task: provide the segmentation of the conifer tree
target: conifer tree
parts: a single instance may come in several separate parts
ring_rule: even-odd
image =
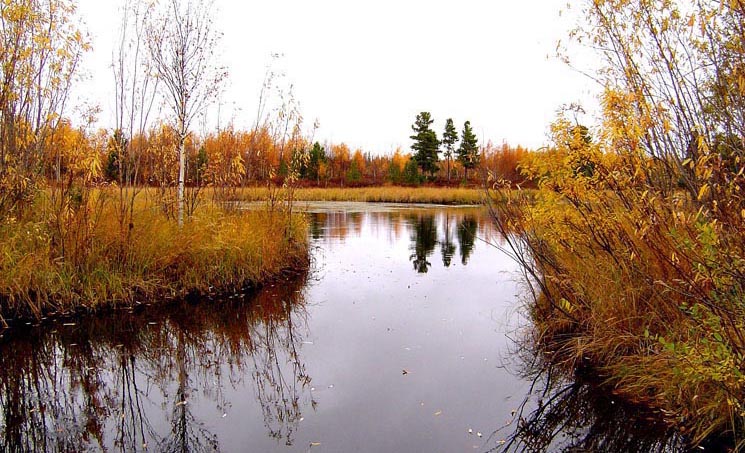
[[[447,163],[447,181],[450,182],[451,168],[451,163],[455,149],[455,144],[458,140],[458,134],[453,122],[452,117],[446,120],[445,130],[443,134],[442,144],[444,147],[444,153]]]
[[[414,152],[413,157],[423,172],[428,173],[433,177],[438,168],[437,162],[439,161],[438,152],[440,143],[435,132],[430,127],[433,121],[429,112],[421,112],[417,117],[415,123],[412,127],[415,134],[409,137],[415,141],[411,148]]]
[[[479,162],[478,147],[478,141],[472,130],[470,121],[466,121],[461,136],[461,143],[457,151],[458,161],[463,165],[465,173],[463,178],[467,180],[468,169],[475,169]]]

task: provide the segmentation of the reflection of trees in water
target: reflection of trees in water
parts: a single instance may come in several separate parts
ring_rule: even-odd
[[[632,405],[624,404],[613,396],[610,389],[606,388],[579,372],[569,373],[565,370],[546,362],[546,358],[533,351],[526,362],[528,369],[522,373],[524,378],[532,378],[533,384],[528,395],[515,415],[513,423],[495,433],[503,435],[505,430],[514,429],[505,444],[495,446],[491,451],[543,452],[547,451],[566,452],[606,452],[611,453],[634,452],[664,452],[685,451],[681,439],[673,434],[672,430],[659,421],[663,417]],[[494,434],[492,440],[499,438]]]
[[[440,207],[428,209],[417,208],[410,209],[354,212],[319,212],[311,214],[310,231],[311,237],[316,240],[327,238],[332,239],[343,240],[354,234],[361,237],[364,225],[370,229],[372,234],[381,236],[381,232],[388,235],[391,242],[401,239],[412,222],[411,218],[426,217],[433,217],[437,223],[444,219],[445,236],[442,243],[447,245],[448,250],[446,254],[455,253],[455,245],[452,239],[451,230],[453,221],[460,225],[466,217],[468,232],[472,238],[482,235],[489,241],[493,239],[500,240],[492,223],[485,217],[486,211],[476,208],[467,209],[459,208],[446,208]],[[469,257],[473,247],[473,239],[470,243]]]
[[[279,320],[268,316],[267,321],[257,326],[252,335],[255,347],[251,356],[254,366],[253,377],[257,398],[261,403],[265,425],[271,436],[279,440],[284,440],[287,445],[293,445],[293,433],[297,430],[301,417],[301,397],[304,390],[310,386],[311,379],[299,357],[297,346],[303,339],[298,337],[299,331],[294,327],[295,320],[291,315],[292,306],[284,302],[284,308],[287,312],[287,317]],[[289,359],[290,373],[286,369],[287,359]],[[280,357],[279,350],[288,357]],[[312,408],[316,406],[315,401],[311,400]],[[292,375],[292,379],[286,378]]]
[[[410,248],[412,252],[410,259],[412,262],[415,270],[419,273],[427,273],[431,264],[427,259],[433,253],[437,243],[438,235],[434,215],[421,215],[417,217],[413,216],[409,219],[412,225],[411,238],[412,244]]]
[[[324,229],[328,222],[326,213],[315,213],[310,216],[310,234],[312,239],[316,240],[320,239],[324,237]]]
[[[130,451],[156,447],[160,451],[214,451],[219,447],[217,439],[193,411],[200,396],[215,404],[220,413],[228,412],[230,404],[224,394],[225,386],[238,384],[251,375],[269,434],[290,444],[298,423],[304,395],[308,394],[310,381],[297,349],[306,326],[301,290],[304,280],[295,283],[277,286],[261,293],[249,303],[239,299],[194,305],[186,304],[163,308],[167,315],[157,315],[154,307],[142,315],[118,313],[40,332],[32,332],[4,342],[0,350],[0,451],[79,451],[102,448]],[[156,425],[163,420],[170,422],[170,428],[158,430]]]
[[[460,250],[461,261],[463,265],[467,265],[469,259],[474,249],[478,226],[478,220],[472,216],[465,216],[460,222],[457,229],[457,233]]]
[[[453,236],[451,228],[451,216],[446,212],[444,223],[444,237],[441,243],[441,252],[443,264],[446,267],[450,267],[453,257],[456,251],[456,247],[453,240]]]

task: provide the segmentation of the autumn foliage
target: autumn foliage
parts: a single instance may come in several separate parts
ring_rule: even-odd
[[[572,375],[591,370],[614,394],[652,409],[694,446],[718,439],[728,447],[740,451],[745,427],[745,205],[743,97],[743,5],[738,2],[680,2],[637,0],[586,1],[586,25],[576,33],[602,50],[606,66],[599,76],[605,84],[602,100],[602,123],[590,129],[579,123],[574,111],[562,112],[552,126],[552,149],[527,156],[520,167],[523,175],[537,184],[537,191],[520,191],[494,177],[494,218],[510,242],[512,251],[525,268],[536,297],[529,302],[534,328],[528,333],[534,351]]]

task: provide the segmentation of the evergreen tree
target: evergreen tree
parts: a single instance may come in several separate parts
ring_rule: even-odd
[[[415,134],[409,137],[414,141],[412,149],[414,153],[413,157],[424,173],[429,173],[432,177],[438,169],[437,163],[439,160],[438,156],[439,142],[437,135],[430,127],[433,121],[429,112],[421,112],[417,117],[415,123],[412,127]]]
[[[123,180],[127,175],[127,171],[125,155],[129,144],[129,142],[120,129],[117,129],[107,143],[108,155],[105,170],[105,175],[109,181],[123,184],[127,182]]]
[[[419,176],[417,161],[412,158],[406,164],[403,171],[403,179],[406,184],[415,185],[419,185],[423,177]]]
[[[359,183],[362,179],[362,175],[360,171],[359,167],[356,161],[352,161],[350,168],[346,175],[346,180],[351,183]]]
[[[447,179],[450,183],[451,167],[451,163],[455,149],[455,144],[458,140],[458,134],[452,119],[450,118],[446,120],[445,130],[443,134],[442,144],[444,147],[444,153],[447,163]]]
[[[195,180],[197,185],[200,186],[204,184],[203,180],[209,164],[208,156],[206,150],[206,148],[203,144],[199,149],[196,159],[196,163],[195,168],[196,172],[194,180]]]
[[[310,155],[310,159],[308,167],[308,175],[311,179],[315,179],[317,183],[320,183],[320,169],[322,163],[326,162],[326,157],[324,148],[319,144],[321,143],[316,142],[311,150]]]
[[[478,141],[470,125],[470,121],[465,121],[461,137],[461,143],[457,151],[457,157],[459,162],[463,165],[465,172],[464,178],[467,180],[468,170],[476,168],[479,163],[478,146]]]
[[[403,178],[402,173],[402,169],[397,165],[392,164],[389,166],[388,173],[388,179],[393,183],[401,183]]]

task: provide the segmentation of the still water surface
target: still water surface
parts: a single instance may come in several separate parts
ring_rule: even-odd
[[[312,219],[313,271],[293,281],[274,284],[254,295],[237,294],[228,298],[161,309],[154,307],[36,328],[22,334],[9,334],[0,345],[0,449],[6,451],[141,451],[418,452],[486,451],[499,447],[514,429],[497,430],[512,420],[531,384],[517,375],[510,355],[519,326],[520,287],[516,265],[501,251],[486,243],[500,243],[483,210],[471,208],[429,208],[379,204],[306,204]]]

